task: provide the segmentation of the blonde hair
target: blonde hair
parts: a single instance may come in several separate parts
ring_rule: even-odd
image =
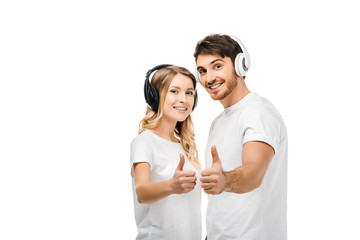
[[[168,89],[172,80],[177,74],[181,74],[188,77],[193,81],[194,85],[194,89],[196,89],[196,81],[194,75],[189,71],[185,68],[177,66],[167,66],[169,67],[162,68],[155,72],[155,73],[151,80],[151,84],[155,86],[159,94],[159,105],[157,113],[148,106],[144,117],[141,121],[139,127],[139,134],[146,130],[155,130],[159,128],[161,123],[161,120],[163,116],[163,106]],[[180,137],[180,143],[185,152],[187,157],[190,162],[196,169],[201,170],[201,165],[199,159],[195,141],[195,137],[192,119],[190,114],[183,122],[177,122],[174,132],[175,136]]]

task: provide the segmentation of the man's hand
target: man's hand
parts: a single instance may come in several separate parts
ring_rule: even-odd
[[[201,187],[204,189],[205,193],[210,194],[216,195],[222,193],[225,189],[225,176],[222,168],[221,161],[218,155],[216,148],[216,146],[212,146],[211,148],[211,152],[213,160],[212,167],[210,168],[204,169],[201,173],[202,177],[200,179],[201,183],[202,181]]]
[[[191,170],[183,170],[183,168],[185,161],[184,157],[181,153],[180,156],[180,161],[176,169],[173,177],[171,180],[171,188],[173,193],[178,194],[187,193],[193,190],[196,184],[196,179],[195,175],[196,175],[195,171]]]

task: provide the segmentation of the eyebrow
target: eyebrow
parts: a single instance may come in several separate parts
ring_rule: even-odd
[[[214,62],[220,61],[225,63],[225,61],[221,59],[214,59],[214,60],[210,62],[210,65],[216,63]],[[201,68],[205,68],[201,66],[198,66],[197,69],[198,70]]]
[[[181,89],[181,87],[177,86],[171,86],[168,88],[172,88]],[[187,90],[194,90],[194,88],[187,88]]]

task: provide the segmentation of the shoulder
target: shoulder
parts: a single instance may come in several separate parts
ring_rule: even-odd
[[[212,121],[211,125],[210,130],[214,128],[214,125],[215,127],[220,120],[221,122],[221,120],[223,117],[224,113],[223,112],[221,113]]]
[[[152,142],[151,139],[151,134],[149,130],[147,130],[139,134],[135,137],[133,139],[131,142],[131,147],[141,146],[145,146]]]
[[[150,160],[147,160],[152,154],[154,147],[154,141],[152,141],[152,135],[150,131],[144,131],[136,136],[131,142],[130,147],[131,158],[132,162],[137,161],[144,161],[148,162]]]
[[[282,121],[281,115],[280,114],[276,108],[270,101],[263,97],[259,95],[254,93],[254,95],[252,99],[249,103],[244,111],[243,117],[245,118],[249,118],[253,120],[257,118],[266,119],[276,119],[280,121]]]
[[[273,147],[276,150],[279,145],[283,140],[287,138],[287,133],[285,124],[280,114],[272,103],[266,99],[258,95],[254,100],[245,110],[240,123],[246,130],[246,136],[244,142],[251,141],[262,141],[267,143]]]

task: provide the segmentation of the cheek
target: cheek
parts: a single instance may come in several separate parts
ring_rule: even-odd
[[[228,81],[233,80],[234,76],[234,74],[230,71],[228,71],[225,75],[225,72],[222,76],[222,78],[226,79]]]
[[[192,105],[194,104],[195,96],[196,95],[193,95],[188,98],[188,102]]]
[[[174,96],[170,95],[172,94],[167,94],[166,98],[165,99],[164,105],[167,106],[171,106],[173,104],[174,100]]]

